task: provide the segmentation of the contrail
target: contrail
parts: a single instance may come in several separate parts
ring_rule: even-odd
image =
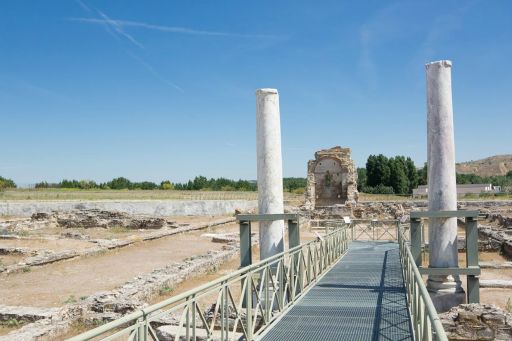
[[[202,30],[198,30],[189,28],[173,26],[157,25],[142,22],[121,20],[115,20],[103,17],[103,19],[85,18],[68,18],[68,20],[96,24],[109,24],[119,28],[124,27],[135,27],[158,31],[192,35],[215,36],[233,37],[254,38],[279,38],[273,35],[251,34],[244,34]]]

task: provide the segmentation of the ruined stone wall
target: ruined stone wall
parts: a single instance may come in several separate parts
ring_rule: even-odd
[[[245,211],[257,208],[257,201],[253,200],[119,200],[75,201],[71,200],[67,201],[37,201],[27,200],[25,201],[6,201],[0,202],[0,215],[23,217],[28,217],[37,212],[44,212],[48,213],[53,211],[66,212],[76,210],[86,210],[95,209],[107,211],[115,211],[129,214],[159,216],[194,215],[219,215],[232,214],[236,208]]]
[[[354,161],[350,157],[351,152],[350,148],[342,148],[338,146],[332,148],[318,151],[315,154],[315,160],[308,161],[308,169],[305,206],[310,209],[322,206],[329,206],[339,204],[354,203],[358,201],[357,182],[357,173]]]

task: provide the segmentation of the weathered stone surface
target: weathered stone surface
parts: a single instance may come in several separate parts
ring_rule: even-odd
[[[31,215],[31,220],[37,221],[38,220],[45,220],[50,218],[50,214],[45,212],[36,212]]]
[[[512,232],[510,229],[506,229],[502,227],[482,225],[479,225],[478,232],[480,240],[485,240],[489,244],[495,246],[499,250],[505,255],[512,258]]]
[[[238,317],[235,310],[230,304],[227,310],[228,328],[229,326],[230,331],[233,331],[235,327],[235,322],[237,323],[236,327],[236,331],[241,333],[243,330],[242,326],[246,323],[246,312],[242,310]],[[204,313],[208,325],[211,325],[212,321],[215,316],[216,304],[212,304]],[[220,312],[220,307],[219,307],[216,314],[214,329],[221,329]],[[263,324],[262,315],[256,316],[255,326],[256,330],[260,328]]]
[[[237,208],[245,211],[256,208],[257,204],[256,200],[106,200],[84,201],[39,201],[28,200],[24,201],[4,201],[0,202],[0,215],[20,217],[30,217],[33,213],[40,212],[44,212],[49,213],[53,211],[65,212],[75,210],[92,209],[96,209],[108,211],[116,211],[136,215],[143,215],[163,217],[170,216],[197,215],[205,216],[210,215],[218,215],[231,214]]]
[[[440,315],[441,321],[448,336],[449,340],[467,341],[474,340],[512,340],[512,314],[505,311],[493,305],[483,304],[464,304],[453,308],[446,312]]]
[[[338,146],[332,148],[318,151],[315,154],[315,160],[309,160],[308,165],[307,186],[306,191],[305,206],[309,209],[322,206],[328,206],[337,204],[354,203],[358,201],[357,182],[357,173],[354,161],[350,157],[351,152],[350,148],[342,148]]]
[[[172,341],[176,340],[176,336],[180,327],[173,325],[165,325],[157,328],[156,332],[158,340],[165,341]],[[217,337],[209,338],[207,337],[207,333],[205,329],[200,328],[196,328],[196,341],[205,341],[210,340],[215,341],[220,340],[220,333]],[[184,328],[182,328],[180,334],[179,341],[186,341],[186,336],[182,334],[184,334]]]
[[[512,287],[512,282],[511,280],[493,279],[481,279],[480,282],[480,287],[483,288],[504,288],[511,289]]]
[[[480,261],[479,264],[482,269],[488,268],[489,269],[512,269],[512,262],[508,261],[504,262],[500,262],[490,261],[492,262],[484,261]]]
[[[157,217],[135,217],[125,213],[114,211],[109,211],[93,209],[91,210],[76,210],[63,213],[57,212],[53,212],[50,219],[55,219],[60,227],[69,228],[87,228],[100,227],[104,228],[117,227],[122,227],[136,229],[158,229],[164,227],[167,223],[165,219]]]
[[[512,215],[510,214],[496,213],[489,213],[487,218],[492,222],[497,221],[502,227],[507,228],[512,228]]]
[[[0,246],[0,255],[19,254],[33,255],[36,254],[36,251],[28,248],[20,247],[16,247]]]
[[[215,243],[224,243],[226,244],[239,242],[239,234],[237,233],[205,233],[207,234],[202,234],[201,237],[207,238],[211,238],[211,241]],[[252,236],[256,235],[252,232]]]
[[[71,232],[73,231],[69,232],[61,233],[61,236],[64,238],[74,239],[81,240],[89,240],[90,238],[90,237],[77,232]]]
[[[13,319],[21,323],[32,322],[45,318],[49,318],[59,312],[61,310],[58,308],[44,308],[32,307],[12,306],[0,305],[0,321],[8,321]]]

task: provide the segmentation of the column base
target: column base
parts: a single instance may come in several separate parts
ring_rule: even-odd
[[[433,292],[429,291],[430,296],[435,307],[438,313],[446,312],[455,306],[466,303],[466,294],[464,291],[460,292],[449,292],[437,291]]]

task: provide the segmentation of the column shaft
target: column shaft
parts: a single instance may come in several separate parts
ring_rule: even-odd
[[[279,103],[279,98],[277,90],[273,89],[260,89],[256,91],[257,103],[257,172],[258,194],[258,206],[260,214],[279,213],[284,213],[283,200],[283,188],[282,165],[280,120]],[[260,222],[260,258],[264,259],[283,251],[284,222],[283,220],[271,222]]]

